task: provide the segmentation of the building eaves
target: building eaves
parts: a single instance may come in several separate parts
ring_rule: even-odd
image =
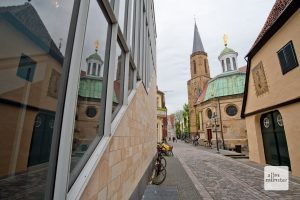
[[[272,25],[268,25],[268,28],[265,28],[265,30],[263,34],[260,33],[258,38],[247,55],[246,54],[246,58],[248,58],[247,65],[246,77],[244,93],[241,115],[242,118],[245,118],[245,110],[247,102],[248,90],[249,84],[248,86],[250,73],[251,60],[252,58],[263,46],[285,23],[299,8],[300,6],[300,1],[298,0],[286,0],[286,7],[280,12],[276,12],[278,16],[277,17],[275,21],[273,18],[273,22]],[[277,8],[275,4],[280,2],[280,0],[277,0],[273,6],[272,10]],[[270,14],[270,16],[272,12],[271,10]]]

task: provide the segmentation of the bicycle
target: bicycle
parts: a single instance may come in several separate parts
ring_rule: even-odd
[[[165,167],[166,165],[166,161],[164,157],[162,156],[161,152],[161,148],[158,144],[157,149],[157,157],[154,168],[151,180],[151,183],[156,185],[160,185],[165,180],[167,172]]]

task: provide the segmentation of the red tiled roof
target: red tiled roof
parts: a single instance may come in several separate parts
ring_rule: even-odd
[[[206,94],[207,89],[208,85],[208,82],[204,85],[203,90],[201,94],[198,98],[196,102],[195,103],[196,105],[201,103],[203,101]]]
[[[262,38],[269,29],[276,21],[285,9],[293,0],[276,0],[276,1],[264,25],[255,42],[252,47],[253,48]]]
[[[238,70],[241,72],[246,73],[247,67],[248,66],[242,66],[244,67],[240,67]]]

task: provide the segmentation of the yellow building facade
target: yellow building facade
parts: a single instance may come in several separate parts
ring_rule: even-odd
[[[299,60],[300,50],[300,18],[299,1],[292,0],[286,1],[281,1],[277,0],[274,5],[266,22],[254,45],[248,54],[248,61],[245,91],[242,114],[245,119],[248,132],[249,150],[249,154],[250,160],[260,163],[274,165],[289,166],[293,175],[300,176],[300,150],[299,146],[300,136],[300,125],[298,122],[300,115],[300,84],[299,80],[300,74]]]

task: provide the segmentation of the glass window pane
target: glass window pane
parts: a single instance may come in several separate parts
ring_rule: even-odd
[[[134,45],[135,29],[135,22],[134,24],[135,15],[136,11],[135,13],[136,3],[135,3],[136,1],[134,0],[130,0],[130,5],[132,6],[131,10],[130,21],[131,21],[129,29],[130,31],[129,43],[133,52],[134,49]]]
[[[125,15],[126,5],[127,0],[120,0],[119,10],[118,21],[120,27],[122,32],[123,32],[124,36],[125,35],[125,31],[124,27],[125,19],[126,18]]]
[[[102,122],[100,122],[100,116],[102,107],[101,103],[103,80],[103,72],[97,72],[97,67],[105,68],[104,64],[107,56],[105,54],[107,46],[107,33],[109,29],[108,24],[96,0],[91,0],[90,2],[85,36],[81,61],[81,74],[79,86],[77,105],[75,124],[73,139],[71,162],[70,170],[71,176],[70,185],[74,181],[78,174],[90,155],[88,152],[92,152],[94,145],[101,139],[102,135],[100,128],[102,126]],[[90,70],[88,66],[92,66]]]
[[[130,94],[130,90],[131,92],[133,88],[134,76],[134,70],[131,64],[129,66],[129,72],[128,87],[128,95]]]
[[[113,95],[112,99],[113,103],[112,110],[113,116],[112,114],[113,119],[117,113],[119,109],[122,105],[123,90],[124,70],[125,56],[124,52],[121,48],[119,42],[117,42],[115,64],[114,76],[113,89]]]
[[[27,2],[23,0],[0,0],[0,7],[0,86],[0,130],[1,135],[0,146],[0,199],[44,199],[45,190],[50,186],[46,186],[47,182],[51,177],[47,177],[52,140],[53,138],[59,136],[53,136],[53,128],[56,115],[59,90],[61,87],[60,82],[65,53],[66,45],[73,6],[73,1],[58,1],[48,0]]]

